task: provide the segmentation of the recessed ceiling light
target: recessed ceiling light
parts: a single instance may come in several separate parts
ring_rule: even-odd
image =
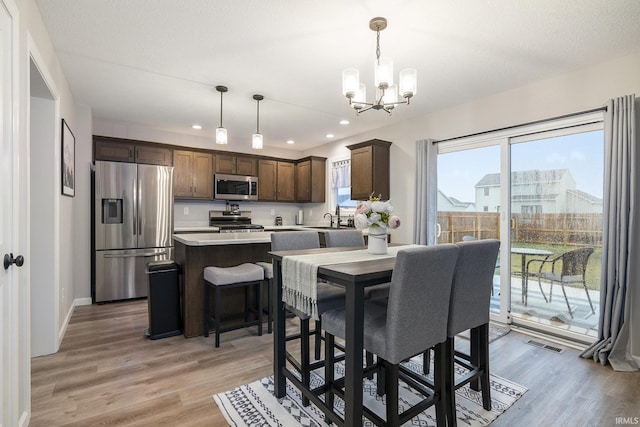
[[[326,134],[326,138],[334,138],[335,135],[331,133],[327,133],[329,134]]]
[[[348,120],[344,119],[339,122],[342,125],[348,125],[350,122]]]
[[[296,141],[289,139],[291,140],[287,140],[286,143],[289,144],[294,144],[295,142]]]
[[[202,126],[197,124],[193,124],[192,127],[193,129],[197,130],[201,130],[202,128]]]

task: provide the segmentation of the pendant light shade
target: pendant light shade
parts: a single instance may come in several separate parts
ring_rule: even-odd
[[[216,144],[227,144],[228,141],[227,136],[227,129],[223,127],[222,123],[223,105],[223,94],[228,90],[226,86],[216,86],[216,90],[220,93],[220,124],[216,131]]]
[[[227,136],[227,129],[223,127],[218,127],[216,130],[216,144],[226,144],[228,143]]]
[[[261,95],[255,93],[252,98],[257,101],[257,126],[256,133],[252,135],[252,149],[263,149],[263,136],[259,130],[259,102],[265,98]]]

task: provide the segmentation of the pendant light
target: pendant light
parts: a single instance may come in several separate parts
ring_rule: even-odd
[[[216,144],[227,144],[228,139],[227,138],[227,129],[223,127],[222,123],[223,105],[223,93],[227,92],[228,88],[225,86],[215,86],[216,90],[220,93],[220,124],[216,131]]]
[[[265,98],[261,95],[255,93],[252,98],[257,101],[257,128],[256,133],[252,135],[252,149],[263,149],[263,136],[259,130],[259,102]]]

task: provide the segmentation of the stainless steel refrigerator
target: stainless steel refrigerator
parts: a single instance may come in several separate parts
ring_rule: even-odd
[[[147,263],[154,261],[173,260],[173,167],[115,162],[96,161],[92,168],[93,218],[92,238],[94,253],[92,265],[92,294],[93,302],[113,301],[147,296]]]

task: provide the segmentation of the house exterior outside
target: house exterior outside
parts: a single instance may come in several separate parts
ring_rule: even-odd
[[[576,213],[602,213],[602,199],[596,197],[577,189],[575,180],[568,169],[513,171],[511,177],[511,190],[512,212],[521,214]],[[483,212],[500,212],[500,177],[498,173],[485,175],[475,186],[476,190],[476,202],[477,210]]]

